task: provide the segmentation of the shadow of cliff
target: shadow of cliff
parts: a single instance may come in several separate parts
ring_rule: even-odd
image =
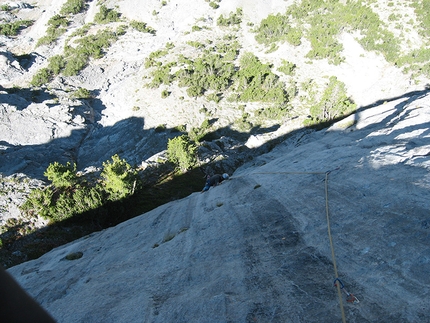
[[[27,235],[21,234],[7,236],[11,232],[19,232],[23,230],[21,225],[12,226],[7,232],[0,235],[3,243],[0,253],[2,264],[8,267],[40,256],[55,247],[89,234],[110,227],[151,210],[170,201],[182,198],[202,189],[205,181],[202,171],[196,168],[178,176],[170,166],[154,169],[152,173],[154,180],[140,189],[132,196],[120,201],[108,203],[97,209],[80,214],[61,222],[53,224]],[[168,140],[179,135],[177,129],[167,129],[160,131],[153,129],[144,129],[144,119],[133,117],[118,122],[108,127],[92,127],[89,132],[80,129],[67,138],[56,139],[49,143],[27,147],[7,147],[0,155],[0,172],[5,162],[18,161],[18,157],[35,152],[50,157],[41,162],[37,162],[38,156],[33,156],[36,160],[10,171],[11,174],[19,171],[31,177],[43,178],[43,172],[50,163],[56,161],[63,163],[68,161],[77,162],[79,170],[89,166],[98,166],[113,155],[118,154],[132,165],[139,165],[142,161],[166,148]],[[356,122],[362,118],[360,114],[382,102],[400,100],[392,109],[387,110],[384,120],[344,135],[364,137],[377,128],[383,128],[400,120],[406,120],[410,113],[402,113],[405,106],[427,95],[429,90],[409,92],[394,98],[381,100],[358,109],[354,114]],[[233,163],[236,168],[258,156],[271,150],[283,141],[298,134],[320,130],[348,116],[344,116],[329,123],[312,127],[304,127],[273,139],[256,148],[248,148],[243,145],[231,149],[240,149],[241,156]],[[220,140],[221,136],[227,136],[243,142],[253,134],[262,134],[276,130],[280,125],[267,128],[255,127],[245,132],[235,131],[228,126],[209,133],[205,137],[213,141]],[[406,131],[422,130],[424,135],[429,134],[429,127],[424,124],[418,124],[392,132],[386,140],[393,140]],[[231,169],[226,169],[227,161],[215,161],[204,166],[211,166],[217,172],[227,171],[231,173]],[[398,140],[406,149],[423,145],[425,141]],[[73,154],[66,155],[70,142],[79,143],[81,148]],[[124,138],[128,141],[118,145],[117,138]],[[9,261],[3,260],[8,255]],[[25,254],[21,250],[28,250]],[[15,153],[21,151],[21,155]]]
[[[17,110],[23,110],[33,103],[42,103],[45,101],[50,100],[56,98],[54,96],[44,89],[20,88],[4,88],[0,85],[0,92],[6,92],[4,93],[0,93],[0,104],[8,104],[17,108]]]

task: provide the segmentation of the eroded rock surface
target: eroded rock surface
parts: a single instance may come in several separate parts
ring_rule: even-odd
[[[327,200],[338,273],[347,290],[361,300],[357,305],[343,301],[347,322],[427,322],[430,318],[427,308],[430,286],[429,211],[430,167],[430,103],[428,93],[414,96],[402,98],[358,113],[326,130],[311,133],[297,132],[271,152],[261,156],[237,170],[229,181],[202,194],[195,193],[184,199],[170,203],[112,228],[94,234],[53,250],[40,258],[8,269],[28,292],[33,296],[60,322],[292,322],[327,322],[342,321],[336,289],[333,285],[334,275],[326,218]],[[66,256],[77,253],[83,257],[68,261]]]

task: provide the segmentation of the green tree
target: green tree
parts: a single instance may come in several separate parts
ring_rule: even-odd
[[[109,195],[108,199],[113,201],[121,199],[133,194],[137,184],[138,184],[138,175],[136,170],[133,170],[131,166],[127,163],[125,159],[121,159],[117,154],[112,157],[112,161],[107,161],[103,163],[103,170],[101,176],[103,180],[102,184],[105,190]]]
[[[168,145],[167,149],[168,157],[169,161],[175,164],[179,168],[183,171],[187,170],[194,166],[197,162],[197,147],[190,139],[187,135],[182,135],[168,140]]]
[[[342,116],[347,113],[353,111],[356,107],[356,105],[347,95],[345,84],[337,79],[334,75],[329,79],[329,83],[324,91],[320,100],[315,105],[311,106],[310,110],[311,118],[307,123],[314,124],[330,121]]]
[[[52,183],[54,187],[59,188],[63,188],[70,187],[76,184],[78,180],[78,177],[76,173],[76,164],[72,164],[69,162],[65,165],[55,162],[50,164],[44,174]]]

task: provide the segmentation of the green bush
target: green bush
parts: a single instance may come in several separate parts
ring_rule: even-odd
[[[26,200],[20,208],[27,214],[36,214],[42,217],[47,218],[51,216],[55,212],[55,208],[53,202],[53,190],[51,186],[44,188],[39,188],[31,190]]]
[[[14,36],[18,35],[19,31],[24,28],[26,28],[30,26],[35,22],[31,20],[20,20],[10,23],[0,24],[0,35],[9,36]]]
[[[101,174],[101,181],[97,178],[91,183],[87,182],[85,178],[78,177],[76,171],[76,165],[72,165],[68,163],[64,165],[55,162],[48,167],[44,174],[53,184],[45,188],[38,188],[31,191],[26,201],[22,205],[21,209],[28,214],[36,214],[50,219],[55,222],[63,220],[84,212],[101,207],[109,200],[117,200],[131,195],[140,185],[136,170],[132,169],[130,165],[116,155],[111,160],[103,163],[103,170]]]
[[[116,11],[113,9],[108,9],[105,5],[101,5],[100,7],[100,11],[94,16],[94,21],[97,23],[102,24],[106,24],[111,22],[115,22],[119,21],[120,14]]]
[[[222,97],[222,95],[218,93],[210,93],[207,97],[208,100],[211,101],[216,102],[214,103],[219,103],[221,101]]]
[[[72,164],[69,162],[65,165],[56,162],[50,164],[44,174],[52,183],[53,186],[57,188],[65,188],[70,187],[76,184],[78,180],[76,173],[76,164]]]
[[[161,97],[163,98],[167,98],[170,94],[171,93],[167,90],[163,90],[161,93]]]
[[[65,67],[62,73],[66,76],[72,76],[76,75],[83,69],[87,66],[88,61],[88,57],[86,55],[80,54],[82,55],[74,55],[68,58],[67,63],[66,61]]]
[[[64,51],[64,55],[56,55],[50,58],[48,67],[40,70],[33,78],[31,82],[32,86],[40,86],[49,82],[53,76],[58,75],[61,73],[66,76],[73,76],[78,74],[82,69],[86,67],[91,57],[96,59],[103,57],[105,49],[109,47],[113,41],[116,41],[118,37],[116,33],[109,30],[100,30],[94,35],[89,35],[76,40],[77,46],[73,47],[69,45],[66,45]],[[60,22],[59,17],[53,20],[54,24]]]
[[[189,137],[192,141],[197,142],[198,142],[205,136],[207,132],[210,127],[210,123],[208,119],[205,119],[200,126],[201,127],[193,127],[189,133]]]
[[[415,13],[418,20],[421,28],[420,33],[426,37],[430,37],[430,18],[429,14],[430,6],[430,1],[428,0],[421,0],[423,1],[414,0],[411,5],[411,6],[415,8]]]
[[[184,68],[179,69],[175,75],[180,87],[188,87],[187,94],[191,97],[196,97],[202,95],[205,91],[210,90],[221,92],[228,88],[235,71],[233,63],[224,60],[223,55],[216,53],[209,53],[197,58],[193,61],[188,59]]]
[[[162,65],[155,69],[151,74],[153,78],[151,82],[147,85],[151,88],[158,88],[161,84],[170,85],[174,78],[170,73],[171,69],[170,65],[166,64],[167,65]]]
[[[187,135],[182,135],[168,140],[167,152],[169,161],[175,164],[179,168],[183,171],[185,171],[191,168],[196,165],[197,161],[197,155],[196,153],[197,147],[190,139]]]
[[[61,72],[64,68],[66,64],[66,63],[63,56],[61,55],[54,55],[56,56],[52,56],[49,60],[49,64],[48,67],[52,72],[55,75],[57,75],[61,73]]]
[[[301,45],[301,38],[305,38],[311,43],[311,49],[306,57],[313,59],[327,59],[329,63],[338,65],[345,60],[342,54],[343,46],[337,39],[341,31],[353,32],[357,31],[362,35],[357,39],[366,50],[378,51],[383,54],[388,61],[393,62],[398,58],[400,49],[399,42],[387,28],[376,13],[372,11],[371,7],[360,1],[349,1],[345,3],[338,1],[314,0],[301,0],[289,6],[285,14],[270,15],[261,21],[260,25],[254,29],[256,41],[271,47],[271,51],[277,48],[272,44],[281,41],[286,41],[294,45]],[[423,13],[422,17],[428,17],[428,10],[424,9],[420,1],[414,1],[417,12]]]
[[[235,13],[231,12],[228,18],[224,18],[224,17],[222,14],[217,20],[217,25],[219,26],[223,26],[228,27],[234,25],[239,25],[242,21],[242,13],[243,13],[241,8],[237,8]]]
[[[103,57],[104,50],[110,46],[112,42],[117,40],[117,35],[113,32],[109,30],[100,30],[94,35],[89,35],[74,41],[79,44],[75,48],[68,45],[65,49],[64,55],[66,63],[63,73],[66,76],[70,76],[77,75],[82,69],[86,67],[90,58],[95,58],[95,59]]]
[[[34,86],[38,87],[43,85],[49,82],[52,78],[52,72],[50,69],[46,68],[42,68],[33,76],[31,82],[30,82],[32,86]]]
[[[297,66],[293,63],[283,59],[281,65],[277,70],[287,75],[293,75],[294,71],[296,67]]]
[[[79,87],[77,90],[72,93],[72,97],[78,99],[89,99],[91,96],[91,94],[89,90],[84,88]]]
[[[324,91],[320,100],[315,104],[311,106],[310,111],[311,118],[307,122],[307,124],[315,124],[328,122],[335,119],[340,117],[355,110],[356,105],[347,95],[345,84],[337,79],[337,78],[333,76],[329,78],[329,83]]]
[[[133,20],[130,22],[130,26],[136,30],[140,32],[153,34],[153,36],[156,32],[154,31],[156,30],[151,27],[147,26],[148,25],[144,22],[140,22],[135,20]]]
[[[46,45],[50,44],[56,41],[59,37],[65,33],[67,29],[66,28],[69,24],[69,22],[67,18],[61,15],[57,14],[58,15],[55,15],[49,19],[47,25],[48,27],[46,31],[46,35],[40,38],[37,43],[37,46]]]
[[[240,58],[240,68],[237,74],[234,86],[238,94],[238,100],[245,102],[254,102],[258,101],[282,104],[288,102],[288,98],[284,88],[284,84],[280,82],[278,77],[271,71],[270,66],[266,64],[262,64],[254,54],[247,52]]]
[[[210,7],[212,7],[214,9],[218,9],[219,8],[219,4],[215,3],[217,2],[212,1],[209,3]]]
[[[266,18],[261,21],[260,26],[253,31],[256,33],[255,38],[259,43],[267,45],[277,41],[286,40],[286,37],[291,29],[289,19],[288,17],[280,14],[275,15],[270,15]]]
[[[67,0],[67,1],[62,7],[60,11],[60,14],[66,15],[71,14],[77,14],[83,11],[85,7],[85,1],[83,0]]]
[[[112,161],[107,161],[103,163],[103,169],[101,175],[103,179],[102,185],[104,189],[109,195],[108,199],[114,201],[124,198],[133,194],[137,184],[138,180],[137,172],[131,168],[131,166],[127,163],[125,159],[122,159],[117,155],[112,156]]]
[[[0,11],[4,11],[7,12],[12,10],[10,6],[7,4],[2,5],[0,7]]]
[[[288,115],[289,110],[287,106],[288,105],[274,105],[276,106],[271,106],[263,108],[260,109],[255,112],[255,116],[258,117],[262,117],[265,119],[277,120],[281,120],[283,118]]]

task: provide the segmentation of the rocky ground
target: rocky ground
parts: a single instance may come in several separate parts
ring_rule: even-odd
[[[256,41],[252,29],[270,14],[283,13],[294,1],[221,1],[215,11],[207,1],[153,0],[102,1],[105,6],[118,9],[124,21],[108,25],[113,29],[125,21],[141,20],[156,30],[155,35],[130,29],[115,42],[100,59],[93,59],[83,71],[72,77],[56,76],[49,85],[36,88],[30,85],[31,78],[56,54],[61,54],[69,37],[87,23],[92,22],[101,2],[89,0],[87,11],[74,16],[66,32],[55,44],[36,46],[38,40],[45,35],[49,19],[60,11],[66,0],[44,0],[31,2],[0,1],[14,10],[0,12],[2,22],[30,19],[35,23],[15,37],[0,36],[0,253],[2,265],[8,267],[39,256],[43,252],[70,241],[64,237],[81,236],[121,222],[124,209],[116,206],[111,213],[122,213],[116,220],[89,220],[90,231],[75,227],[54,229],[55,237],[51,242],[43,239],[48,220],[23,216],[19,209],[31,189],[46,185],[45,169],[52,162],[75,162],[81,172],[97,172],[102,163],[117,153],[153,179],[164,172],[153,172],[158,160],[165,160],[166,141],[179,133],[174,128],[183,124],[189,130],[209,118],[215,120],[210,131],[216,134],[216,140],[206,140],[199,150],[202,163],[214,161],[213,168],[235,174],[224,194],[194,195],[173,206],[169,204],[145,217],[132,220],[136,230],[148,226],[155,228],[153,234],[138,242],[129,237],[142,237],[141,232],[104,231],[94,236],[94,244],[104,243],[104,236],[114,237],[111,255],[105,247],[82,246],[86,239],[57,250],[26,269],[12,270],[26,288],[62,322],[73,321],[74,313],[65,311],[64,306],[70,299],[51,292],[58,287],[45,287],[31,281],[39,270],[44,279],[56,281],[49,274],[51,266],[60,272],[71,263],[56,259],[75,247],[84,253],[82,266],[90,268],[85,283],[71,272],[62,294],[80,295],[97,289],[103,307],[95,315],[84,309],[81,320],[97,321],[96,316],[112,321],[124,321],[144,315],[150,321],[198,321],[198,315],[206,315],[216,322],[215,312],[223,312],[225,321],[281,321],[289,312],[291,321],[312,321],[322,313],[325,321],[338,316],[337,304],[326,282],[331,280],[328,245],[319,243],[325,239],[324,221],[308,219],[321,212],[322,180],[318,175],[301,177],[250,175],[256,172],[308,172],[334,170],[330,175],[331,191],[334,196],[334,228],[341,260],[339,266],[350,288],[366,300],[366,307],[347,306],[348,321],[428,321],[421,298],[429,288],[424,274],[430,256],[422,241],[428,238],[425,194],[428,190],[428,125],[428,78],[400,70],[378,53],[366,51],[357,41],[361,35],[345,32],[339,34],[345,61],[339,65],[329,64],[327,60],[310,60],[305,56],[312,46],[305,38],[297,48],[285,42],[272,52]],[[202,98],[191,98],[176,83],[153,90],[145,86],[150,80],[150,70],[145,67],[145,60],[153,52],[164,48],[168,42],[176,44],[169,55],[198,55],[186,42],[216,40],[233,33],[241,45],[241,52],[252,52],[276,70],[284,59],[296,63],[295,81],[297,85],[309,83],[315,88],[324,86],[330,76],[337,76],[360,111],[323,132],[303,128],[303,121],[309,113],[309,94],[300,87],[287,116],[280,120],[255,120],[252,130],[243,130],[236,124],[245,112],[251,114],[261,107],[261,103],[249,103],[242,108],[227,100],[216,103]],[[123,269],[119,264],[132,268],[128,277],[122,277],[125,286],[137,276],[149,275],[155,281],[140,297],[146,305],[141,312],[126,313],[119,308],[112,310],[111,301],[97,284],[105,278],[100,270],[113,277]],[[401,42],[404,51],[420,48],[425,41],[418,25],[413,7],[402,3],[378,1],[369,4]],[[216,21],[220,15],[227,16],[239,7],[243,9],[243,20],[239,29],[218,28]],[[202,178],[198,170],[185,175],[192,183],[185,189],[179,185],[171,200],[200,189]],[[218,268],[205,285],[202,274],[214,263],[227,263],[225,274]],[[91,97],[79,100],[72,94],[79,88],[89,89]],[[169,248],[161,254],[181,255],[183,262],[167,257],[157,260],[161,248]],[[153,268],[166,268],[160,273],[150,273],[152,266],[141,273],[143,263],[154,263]],[[196,307],[190,308],[180,299],[188,294],[196,301]],[[159,212],[172,207],[181,210],[177,219],[169,211],[162,217]],[[407,23],[401,29],[391,13],[402,16]],[[114,250],[124,250],[133,255],[120,260]],[[185,277],[190,283],[190,287],[174,285]],[[214,219],[212,215],[228,207],[233,209]],[[321,272],[324,282],[319,282],[311,270]],[[214,243],[220,234],[226,239],[219,247]],[[23,246],[26,238],[33,246],[30,253]],[[156,199],[154,189],[142,199]],[[216,289],[229,284],[237,291]],[[203,26],[203,31],[191,32],[194,25]],[[166,243],[170,238],[181,239],[179,244]],[[273,153],[256,158],[282,143]],[[134,248],[120,245],[121,237]],[[134,201],[133,217],[141,202]],[[292,276],[309,264],[300,277]],[[237,171],[237,167],[251,160],[251,164]],[[161,90],[169,90],[170,96],[163,98]],[[80,289],[92,280],[95,286]],[[92,32],[104,27],[94,24]],[[139,245],[145,255],[137,256]],[[382,234],[384,243],[375,241]],[[417,255],[408,259],[407,251]]]
[[[38,259],[13,267],[8,271],[60,322],[126,322],[140,320],[152,322],[326,322],[341,321],[342,317],[337,293],[333,283],[335,277],[327,228],[326,216],[328,211],[338,273],[346,291],[355,295],[360,303],[349,303],[342,291],[342,301],[346,322],[425,322],[430,319],[427,309],[430,282],[428,277],[430,253],[428,246],[430,223],[428,202],[430,155],[429,137],[430,107],[428,93],[421,93],[361,111],[325,130],[310,133],[298,132],[273,150],[240,167],[227,182],[204,193],[195,193],[184,199],[172,202],[119,225],[58,248]]]

